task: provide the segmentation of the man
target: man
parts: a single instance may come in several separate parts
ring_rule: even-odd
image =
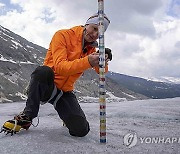
[[[66,29],[57,31],[54,35],[52,39],[44,61],[44,65],[39,67],[32,73],[28,93],[28,98],[26,102],[26,106],[23,112],[16,116],[15,116],[13,120],[9,120],[5,122],[1,131],[13,134],[20,131],[22,129],[29,129],[32,123],[33,118],[37,117],[39,109],[40,104],[43,104],[47,102],[51,103],[69,130],[69,133],[73,136],[83,137],[88,133],[90,129],[84,113],[81,108],[73,91],[75,82],[82,74],[86,70],[90,68],[94,68],[98,74],[99,59],[99,55],[95,48],[97,44],[96,40],[98,39],[98,13],[89,18],[84,26],[77,26],[70,29]],[[106,73],[108,70],[107,62],[112,59],[111,49],[106,49]],[[104,26],[105,30],[106,30],[110,22],[108,18],[105,15],[104,22]]]

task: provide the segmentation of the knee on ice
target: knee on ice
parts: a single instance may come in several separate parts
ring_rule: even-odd
[[[89,132],[90,130],[88,121],[83,117],[75,115],[74,116],[70,116],[65,122],[66,125],[69,130],[70,135],[78,137],[82,137],[86,136]]]

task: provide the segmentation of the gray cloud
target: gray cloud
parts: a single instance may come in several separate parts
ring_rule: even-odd
[[[107,13],[110,14],[111,21],[111,25],[112,29],[116,29],[116,30],[125,32],[130,33],[138,34],[140,35],[152,37],[155,35],[155,29],[153,25],[152,15],[154,14],[154,13],[162,4],[160,0],[150,0],[152,1],[146,0],[127,0],[125,1],[113,0],[113,4],[112,1],[107,1],[106,7],[105,8]]]
[[[180,52],[180,41],[177,41],[174,46],[179,49]]]

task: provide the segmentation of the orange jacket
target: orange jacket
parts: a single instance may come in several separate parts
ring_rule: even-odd
[[[79,78],[86,69],[91,68],[91,66],[88,60],[88,55],[94,52],[96,52],[95,47],[92,47],[88,46],[88,52],[84,53],[83,54],[82,47],[82,43],[84,26],[77,26],[70,29],[60,30],[56,32],[52,39],[48,50],[44,61],[44,65],[48,66],[53,69],[55,76],[55,77],[54,81],[56,86],[60,89],[66,92],[67,91],[71,91],[74,89],[74,85],[75,81]],[[98,74],[98,67],[94,68]],[[107,68],[106,66],[106,70],[107,72]]]

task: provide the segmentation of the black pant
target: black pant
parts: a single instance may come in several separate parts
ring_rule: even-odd
[[[53,90],[55,85],[54,84],[54,73],[52,69],[47,66],[40,66],[32,73],[31,78],[30,84],[29,86],[28,97],[24,111],[26,115],[32,118],[38,117],[37,116],[39,111],[40,101],[48,101],[51,96]],[[87,121],[84,113],[80,106],[74,93],[72,92],[63,92],[63,94],[56,104],[55,109],[58,113],[59,117],[63,120],[69,130],[69,133],[74,136],[77,136],[82,137],[88,134],[89,130],[90,130],[88,121]],[[49,102],[53,104],[52,100]]]

